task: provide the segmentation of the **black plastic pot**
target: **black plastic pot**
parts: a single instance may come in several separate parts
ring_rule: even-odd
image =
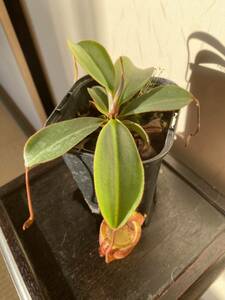
[[[99,210],[95,195],[93,179],[93,154],[88,152],[72,150],[63,156],[65,162],[71,172],[74,179],[92,213],[99,213]],[[143,161],[145,173],[145,188],[143,198],[139,208],[142,213],[147,215],[146,224],[150,218],[155,201],[155,196],[157,179],[162,159],[168,152],[173,144],[175,127],[176,127],[178,112],[171,112],[171,118],[164,146],[159,154],[150,159]],[[85,76],[75,83],[71,89],[61,102],[55,109],[47,120],[46,125],[73,118],[80,113],[87,111],[89,103],[90,97],[87,91],[87,87],[91,87],[97,83],[89,76]],[[167,84],[172,82],[162,78],[157,78],[157,82],[160,84]]]

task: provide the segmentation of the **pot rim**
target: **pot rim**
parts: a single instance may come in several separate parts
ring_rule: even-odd
[[[142,160],[143,164],[148,164],[163,158],[170,150],[173,144],[179,114],[179,111],[174,111],[172,116],[170,122],[167,132],[166,137],[164,144],[164,146],[158,154],[151,158],[144,160]],[[82,77],[77,81],[77,84],[84,86],[87,82],[93,80],[89,75],[86,75]],[[174,82],[168,79],[160,77],[154,77],[156,78],[160,81],[162,82],[163,81],[168,83],[175,84]],[[94,157],[94,153],[89,152],[84,150],[80,150],[79,152],[91,157]]]
[[[145,164],[153,162],[163,158],[170,150],[173,144],[176,128],[179,112],[174,112],[168,129],[165,141],[164,146],[160,152],[158,154],[151,158],[144,160],[142,160],[143,164]],[[75,152],[84,154],[93,158],[94,157],[94,153],[89,152],[85,150],[76,151],[75,149]]]

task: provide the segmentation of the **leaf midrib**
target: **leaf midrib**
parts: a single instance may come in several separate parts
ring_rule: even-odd
[[[132,108],[132,105],[125,107],[124,106],[124,111],[121,111],[121,114],[126,115],[135,114],[136,110],[138,113],[141,109],[141,106],[145,104],[145,101],[148,101],[148,98],[146,98],[140,105],[134,108]],[[157,102],[153,103],[155,102],[149,103],[149,105],[150,107],[157,104],[162,104],[163,101],[163,104],[167,105],[168,103],[171,104],[171,99],[163,100],[162,98],[161,100],[157,100]],[[181,99],[186,99],[182,97],[182,98],[181,98],[175,100],[182,102],[180,101],[185,101]],[[164,108],[158,108],[157,111],[164,111]],[[147,111],[143,111],[143,113],[145,112]],[[173,110],[172,108],[171,110]],[[168,110],[169,112],[169,109]]]
[[[116,182],[115,187],[115,224],[118,224],[119,208],[120,196],[119,198],[120,192],[120,172],[118,172],[119,168],[119,160],[118,141],[118,137],[116,127],[116,123],[118,121],[114,121],[115,123],[112,127],[112,138],[113,148],[115,152],[114,155],[115,159],[114,168],[114,174],[117,174],[118,175],[115,180]],[[119,124],[117,124],[117,125],[121,125]]]

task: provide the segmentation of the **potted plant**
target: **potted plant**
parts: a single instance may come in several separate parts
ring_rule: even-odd
[[[71,169],[74,162],[78,170],[72,172],[82,191],[82,182],[92,182],[81,169],[80,161],[89,166],[90,171],[93,175],[94,193],[98,202],[89,205],[96,213],[99,207],[103,220],[100,228],[99,239],[99,252],[107,262],[127,256],[138,242],[141,235],[141,227],[146,216],[142,213],[137,212],[143,197],[144,191],[153,198],[155,183],[150,192],[148,188],[150,179],[148,159],[153,156],[157,158],[157,152],[152,154],[151,136],[159,131],[162,137],[164,127],[168,130],[170,122],[174,117],[174,112],[189,104],[194,98],[189,92],[170,82],[161,79],[157,79],[153,76],[154,68],[140,69],[134,66],[128,57],[122,56],[113,64],[110,57],[104,47],[95,41],[82,41],[76,44],[69,42],[69,46],[75,59],[90,76],[82,78],[75,87],[74,111],[68,110],[69,119],[48,125],[29,138],[24,147],[24,156],[27,194],[30,216],[24,224],[22,229],[26,229],[34,222],[34,216],[31,199],[28,174],[30,168],[57,158],[65,154],[65,160]],[[72,90],[57,109],[57,113],[63,108],[67,100],[71,96]],[[158,163],[153,180],[156,181],[159,165]],[[54,122],[55,114],[50,119]],[[147,202],[149,197],[144,197]]]

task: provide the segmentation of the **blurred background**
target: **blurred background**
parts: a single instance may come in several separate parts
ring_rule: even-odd
[[[105,46],[114,60],[120,55],[127,55],[140,67],[153,66],[158,67],[159,75],[171,79],[181,86],[190,90],[201,103],[201,132],[191,140],[189,147],[185,148],[184,139],[188,132],[193,131],[196,124],[196,112],[194,107],[183,111],[180,117],[176,142],[171,154],[187,165],[219,191],[225,194],[225,4],[224,0],[160,0],[156,1],[150,0],[143,1],[137,0],[24,0],[6,1],[0,0],[0,15],[1,19],[0,36],[0,154],[0,186],[23,173],[22,148],[27,137],[42,126],[46,118],[55,106],[64,96],[73,84],[73,61],[67,46],[68,39],[75,42],[85,39],[95,39]],[[3,264],[0,261],[0,278],[6,278],[0,281],[0,299],[12,299],[17,297],[13,290]],[[225,299],[225,274],[221,276],[201,299]]]

